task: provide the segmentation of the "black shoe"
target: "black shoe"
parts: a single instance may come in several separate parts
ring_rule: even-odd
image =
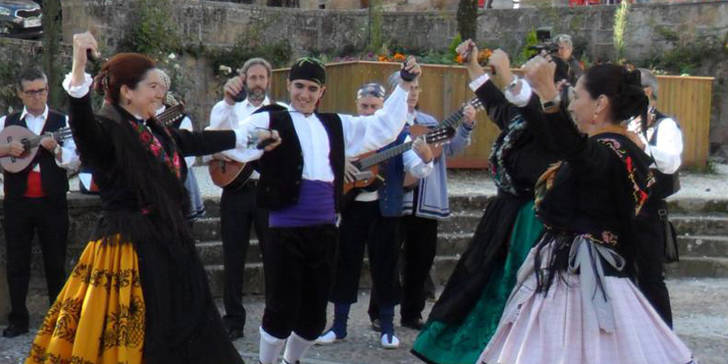
[[[373,331],[380,332],[382,331],[381,327],[381,323],[379,319],[373,319],[371,322],[371,328]]]
[[[10,338],[19,336],[28,332],[28,327],[26,326],[21,326],[14,324],[9,324],[7,328],[3,331],[3,337]]]
[[[420,331],[424,326],[424,322],[419,318],[415,319],[401,320],[401,326],[404,327],[409,328]]]
[[[227,332],[228,336],[231,341],[244,337],[244,330],[241,328],[231,328],[227,330]]]

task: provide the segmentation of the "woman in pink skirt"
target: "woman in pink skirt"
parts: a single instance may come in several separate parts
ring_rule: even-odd
[[[648,100],[641,88],[639,72],[631,72],[617,65],[600,65],[592,67],[577,81],[572,102],[566,104],[566,92],[559,92],[552,81],[556,64],[537,56],[526,64],[526,78],[536,94],[523,109],[526,119],[541,130],[535,133],[559,149],[561,162],[555,164],[542,175],[537,183],[535,209],[545,226],[545,232],[529,254],[519,272],[517,285],[512,292],[495,334],[480,356],[479,363],[558,363],[562,364],[625,363],[685,364],[693,362],[691,352],[665,324],[630,279],[641,266],[634,258],[635,219],[648,198],[654,180],[648,168],[652,159],[644,153],[636,135],[628,133],[622,121],[647,112]]]

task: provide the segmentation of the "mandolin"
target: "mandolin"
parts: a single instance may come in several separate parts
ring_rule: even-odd
[[[4,143],[10,143],[14,141],[20,141],[24,146],[25,150],[23,154],[17,157],[11,156],[10,155],[0,158],[0,164],[5,171],[11,173],[17,173],[24,170],[31,164],[38,152],[40,146],[40,142],[44,137],[49,136],[58,141],[64,140],[72,137],[71,129],[67,127],[58,130],[54,132],[49,132],[42,135],[38,135],[26,128],[16,125],[12,125],[4,128],[0,134],[0,140]]]

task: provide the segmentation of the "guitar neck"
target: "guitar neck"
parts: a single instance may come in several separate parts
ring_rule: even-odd
[[[359,169],[367,169],[386,160],[387,160],[405,152],[410,149],[413,143],[414,142],[410,141],[394,147],[393,147],[377,153],[369,157],[363,159],[359,161]]]
[[[72,137],[70,126],[65,128],[61,128],[56,131],[51,133],[51,136],[54,140],[59,141],[67,139]],[[31,148],[39,145],[41,140],[47,135],[39,135],[28,139],[28,143]]]
[[[167,127],[171,125],[178,120],[183,113],[184,109],[181,103],[173,106],[166,108],[164,112],[161,113],[155,117],[163,126]]]
[[[464,111],[465,105],[456,111],[441,122],[441,125],[448,127],[456,128],[460,123],[464,115]],[[478,99],[474,98],[469,101],[466,105],[471,105],[477,108]]]
[[[442,126],[455,128],[459,123],[462,119],[464,114],[464,108],[462,107],[457,110],[457,111],[450,115],[444,120],[441,123]]]

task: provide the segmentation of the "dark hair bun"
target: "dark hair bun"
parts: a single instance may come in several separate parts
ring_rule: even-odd
[[[620,91],[613,97],[614,108],[613,108],[615,120],[626,120],[636,116],[642,115],[647,112],[649,105],[649,101],[641,85],[641,77],[639,71],[629,71],[624,68],[623,84]]]
[[[611,64],[593,66],[589,69],[585,75],[586,79],[585,85],[590,95],[594,98],[604,95],[609,98],[611,106],[611,111],[615,124],[639,115],[645,115],[649,106],[649,101],[641,85],[640,71],[628,71],[623,67]]]

